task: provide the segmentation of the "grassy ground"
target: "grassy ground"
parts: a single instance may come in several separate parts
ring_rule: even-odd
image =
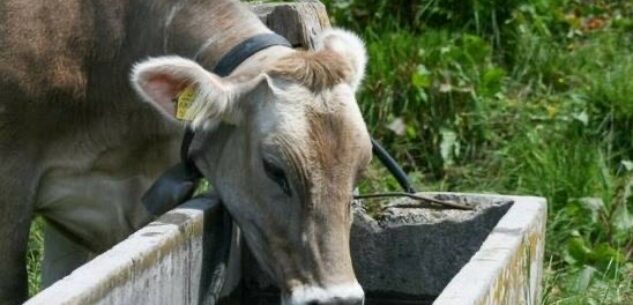
[[[539,195],[547,198],[549,203],[544,304],[633,304],[633,101],[633,4],[629,1],[573,0],[375,0],[326,0],[326,4],[335,24],[349,28],[361,34],[366,41],[370,56],[367,79],[358,99],[372,133],[404,164],[420,190],[468,191]],[[362,189],[395,189],[396,185],[378,165],[369,172]],[[29,252],[30,270],[37,270],[42,246],[33,246]],[[33,245],[41,245],[41,230],[34,230]],[[37,273],[32,272],[29,280],[33,292],[37,286]]]
[[[392,1],[329,0],[327,4],[336,24],[356,30],[366,40],[371,60],[366,81],[359,99],[371,131],[403,162],[421,190],[471,191],[541,195],[549,200],[549,217],[544,304],[633,304],[633,215],[633,188],[633,5],[630,1],[566,0],[459,0]],[[398,187],[379,167],[374,167],[363,187],[367,190]]]
[[[44,221],[39,217],[32,222],[30,234],[29,247],[27,254],[27,269],[28,275],[29,295],[31,296],[37,293],[39,290],[41,279],[41,264],[43,257],[43,229]]]

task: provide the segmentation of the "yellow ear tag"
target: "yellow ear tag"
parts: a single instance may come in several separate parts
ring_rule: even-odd
[[[196,95],[194,88],[191,85],[182,91],[178,97],[177,104],[176,114],[176,118],[180,120],[191,120],[187,117],[187,113],[192,104],[195,99]]]

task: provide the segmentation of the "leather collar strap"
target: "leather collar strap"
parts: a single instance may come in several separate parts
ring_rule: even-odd
[[[291,43],[286,38],[274,33],[267,33],[253,36],[240,43],[234,47],[219,60],[213,71],[213,72],[222,77],[230,75],[240,64],[253,55],[258,52],[269,47],[276,46],[281,46],[292,47]],[[194,137],[194,131],[187,125],[181,146],[181,160],[189,172],[198,178],[203,177],[188,154],[190,145]]]
[[[267,33],[256,35],[238,44],[222,57],[213,70],[213,72],[222,77],[230,75],[239,65],[251,56],[260,51],[269,47],[276,46],[280,46],[293,47],[286,38],[274,33]]]

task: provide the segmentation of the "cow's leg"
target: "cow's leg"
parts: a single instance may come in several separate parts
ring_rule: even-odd
[[[21,304],[26,298],[28,294],[26,263],[26,254],[31,220],[33,213],[32,201],[29,195],[29,190],[24,188],[24,180],[13,172],[8,172],[0,167],[0,180],[3,180],[0,186],[0,305],[6,305]]]
[[[58,280],[69,274],[74,270],[94,257],[93,253],[79,243],[66,236],[52,225],[46,224],[44,228],[44,257],[42,265],[42,275],[41,288],[43,289],[51,285]]]
[[[30,208],[26,205],[12,204],[0,199],[0,242],[0,304],[4,305],[9,304],[21,304],[27,296],[28,290],[27,283],[26,260],[26,255],[31,216]]]

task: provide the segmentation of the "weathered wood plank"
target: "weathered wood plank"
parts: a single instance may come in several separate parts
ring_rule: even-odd
[[[317,35],[325,29],[330,27],[329,19],[324,5],[318,1],[304,1],[306,2],[288,3],[269,3],[252,5],[251,8],[270,29],[279,34],[285,37],[291,42],[293,46],[311,49],[315,47]]]

